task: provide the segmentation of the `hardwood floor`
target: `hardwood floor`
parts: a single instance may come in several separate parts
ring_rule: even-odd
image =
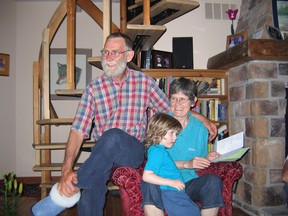
[[[104,215],[107,216],[121,216],[121,209],[120,200],[118,197],[108,196],[107,199],[106,207],[104,211]],[[24,216],[31,216],[30,209],[37,201],[39,201],[39,198],[35,197],[22,197],[19,203],[19,215]],[[61,216],[78,216],[77,209],[77,207],[73,207],[73,208],[65,210],[65,211],[61,213]],[[233,216],[250,216],[238,208],[237,208],[233,208]]]
[[[109,196],[108,194],[107,199],[106,206],[104,210],[104,216],[121,216],[121,210],[120,199],[119,197]],[[38,197],[21,197],[18,204],[18,215],[25,216],[29,216],[31,215],[30,210],[31,207],[41,199]],[[62,212],[60,216],[78,216],[77,209],[76,205],[75,207],[68,209],[63,212]]]
[[[25,216],[31,216],[30,209],[33,205],[39,201],[39,198],[33,197],[22,197],[19,202],[18,205],[18,215]],[[62,216],[78,216],[77,212],[77,208],[75,207],[72,208],[67,210],[66,210],[60,215]]]

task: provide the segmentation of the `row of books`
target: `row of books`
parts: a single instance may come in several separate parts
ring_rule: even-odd
[[[224,124],[220,125],[217,129],[217,135],[214,140],[210,143],[208,145],[208,152],[212,152],[217,150],[216,149],[217,142],[228,137],[229,137],[229,132],[227,124]]]
[[[206,95],[225,95],[225,79],[219,78],[212,78],[214,79],[206,80],[194,80],[197,88],[197,96]],[[173,80],[177,78],[178,77],[168,76],[167,77],[157,78],[155,80],[158,85],[160,89],[168,95],[169,93],[170,84]]]
[[[226,104],[222,103],[217,99],[198,99],[198,100],[194,108],[193,109],[194,111],[199,113],[211,120],[214,121],[226,121],[227,109]]]

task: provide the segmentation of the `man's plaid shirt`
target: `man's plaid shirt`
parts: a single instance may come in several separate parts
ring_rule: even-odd
[[[147,123],[147,108],[151,108],[153,113],[162,112],[168,113],[169,109],[169,102],[165,94],[160,90],[155,82],[152,78],[141,72],[128,69],[127,70],[126,76],[121,84],[117,84],[110,78],[104,75],[101,76],[92,81],[87,87],[82,97],[77,110],[72,127],[72,129],[79,131],[85,134],[85,139],[89,138],[91,127],[94,119],[92,138],[96,140],[107,130],[113,128],[118,128],[137,138],[138,140],[143,141],[144,139]]]

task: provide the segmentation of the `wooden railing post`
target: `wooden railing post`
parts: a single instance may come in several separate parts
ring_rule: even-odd
[[[143,0],[143,24],[146,25],[150,25],[150,0]]]
[[[67,74],[66,89],[75,89],[75,80],[74,76],[75,64],[75,29],[76,23],[75,25],[76,19],[76,0],[68,0],[67,3]]]
[[[111,0],[103,0],[103,47],[106,40],[106,38],[111,32]]]

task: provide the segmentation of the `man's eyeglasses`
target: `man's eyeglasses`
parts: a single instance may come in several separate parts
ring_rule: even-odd
[[[188,100],[189,102],[189,98],[181,98],[171,97],[170,100],[171,103],[174,104],[178,102],[178,103],[183,105],[187,103]]]
[[[109,55],[113,57],[119,57],[121,53],[122,54],[126,52],[130,51],[132,50],[127,50],[122,52],[115,50],[110,51],[106,50],[102,50],[100,51],[102,56],[107,57]]]

